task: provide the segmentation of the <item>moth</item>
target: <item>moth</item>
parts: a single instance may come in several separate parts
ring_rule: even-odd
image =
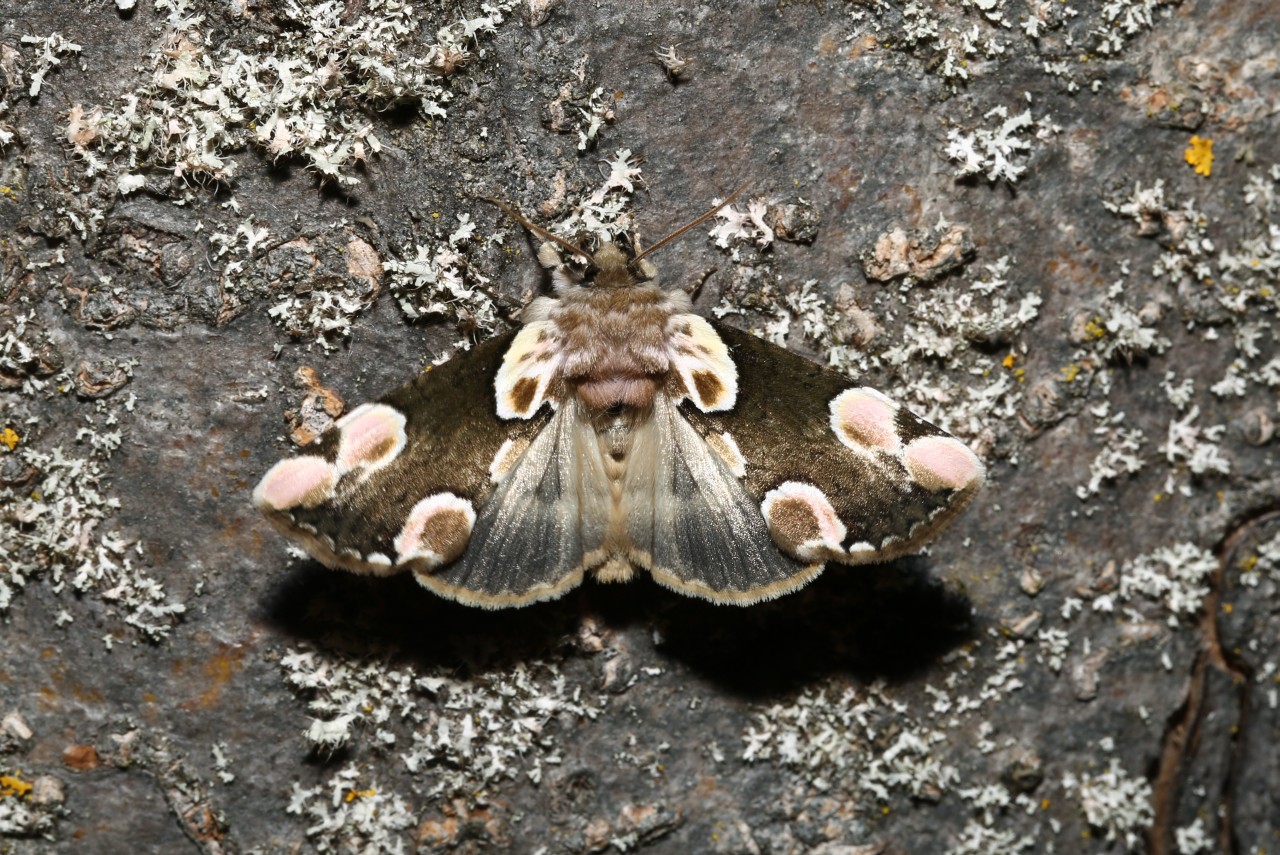
[[[648,255],[714,215],[718,207],[642,251],[636,239],[602,243],[591,253],[536,226],[500,202],[496,204],[546,242],[537,256],[551,274],[555,295],[536,297],[523,312],[522,326],[420,375],[398,389],[345,415],[301,454],[274,465],[253,492],[254,505],[312,556],[329,567],[382,576],[409,570],[428,590],[464,604],[495,609],[554,599],[580,584],[587,573],[604,582],[625,582],[642,569],[667,588],[715,602],[747,605],[795,591],[817,577],[827,563],[882,562],[915,550],[953,519],[974,497],[984,480],[984,465],[965,444],[877,392],[748,333],[696,315],[686,292],[661,288]]]

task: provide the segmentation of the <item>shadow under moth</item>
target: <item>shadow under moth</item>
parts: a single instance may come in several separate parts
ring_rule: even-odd
[[[301,454],[271,467],[253,493],[255,506],[313,557],[331,567],[380,576],[410,570],[422,585],[451,600],[490,609],[559,598],[591,572],[600,581],[626,581],[642,568],[665,587],[716,602],[747,605],[796,590],[815,578],[829,561],[856,564],[885,561],[915,550],[956,516],[980,489],[985,469],[967,445],[871,389],[755,336],[694,314],[688,294],[661,288],[647,255],[715,214],[720,206],[641,252],[635,243],[603,242],[592,254],[528,222],[505,205],[497,205],[547,242],[537,256],[551,272],[555,296],[539,296],[523,311],[522,326],[422,374],[378,401],[354,408]]]

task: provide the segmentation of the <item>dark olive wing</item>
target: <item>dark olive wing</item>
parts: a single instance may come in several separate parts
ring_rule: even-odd
[[[981,461],[962,442],[879,394],[785,349],[723,324],[712,324],[728,347],[737,371],[737,400],[727,412],[707,413],[686,403],[681,410],[707,442],[742,473],[742,484],[758,502],[775,541],[787,553],[801,560],[833,559],[849,563],[883,561],[914,550],[949,522],[976,494],[985,476]]]

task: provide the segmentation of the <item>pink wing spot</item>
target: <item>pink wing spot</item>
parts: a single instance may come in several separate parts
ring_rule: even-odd
[[[397,564],[418,561],[427,569],[432,569],[456,559],[466,548],[476,517],[470,502],[450,493],[438,493],[421,500],[411,509],[405,524],[394,543],[397,554]]]
[[[805,561],[823,560],[843,553],[841,545],[847,535],[847,529],[824,493],[815,486],[798,482],[786,482],[766,494],[761,509],[775,543],[787,554]]]
[[[831,428],[844,445],[855,450],[880,449],[894,454],[902,447],[895,422],[898,406],[880,393],[868,388],[854,388],[842,392],[830,402]]]
[[[338,421],[335,425],[342,435],[336,461],[339,471],[345,472],[360,467],[372,470],[380,468],[394,460],[408,442],[405,431],[406,419],[403,414],[384,404],[366,404],[359,407]]]
[[[952,437],[932,436],[914,440],[907,446],[903,455],[903,464],[916,482],[930,491],[945,489],[960,490],[978,486],[984,478],[984,467],[976,455],[960,441]]]
[[[322,458],[314,456],[301,456],[280,461],[268,471],[253,492],[254,505],[264,511],[284,511],[297,507],[312,508],[331,498],[339,476],[337,469]]]

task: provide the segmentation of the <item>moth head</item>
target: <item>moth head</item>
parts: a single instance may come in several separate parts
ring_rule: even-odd
[[[743,183],[726,198],[704,214],[662,238],[642,251],[634,238],[624,244],[616,241],[605,241],[592,253],[561,238],[531,222],[512,207],[495,198],[485,198],[532,233],[550,242],[551,248],[546,245],[538,252],[539,260],[546,266],[553,266],[556,246],[569,253],[570,259],[576,258],[585,264],[582,284],[604,288],[626,287],[655,279],[657,272],[653,264],[646,260],[646,256],[665,246],[710,219],[723,208],[732,202],[747,185]]]
[[[603,288],[615,288],[632,286],[641,281],[649,281],[656,278],[657,272],[653,264],[643,259],[638,259],[634,251],[618,242],[603,242],[592,256],[593,276],[588,280],[591,286]]]

